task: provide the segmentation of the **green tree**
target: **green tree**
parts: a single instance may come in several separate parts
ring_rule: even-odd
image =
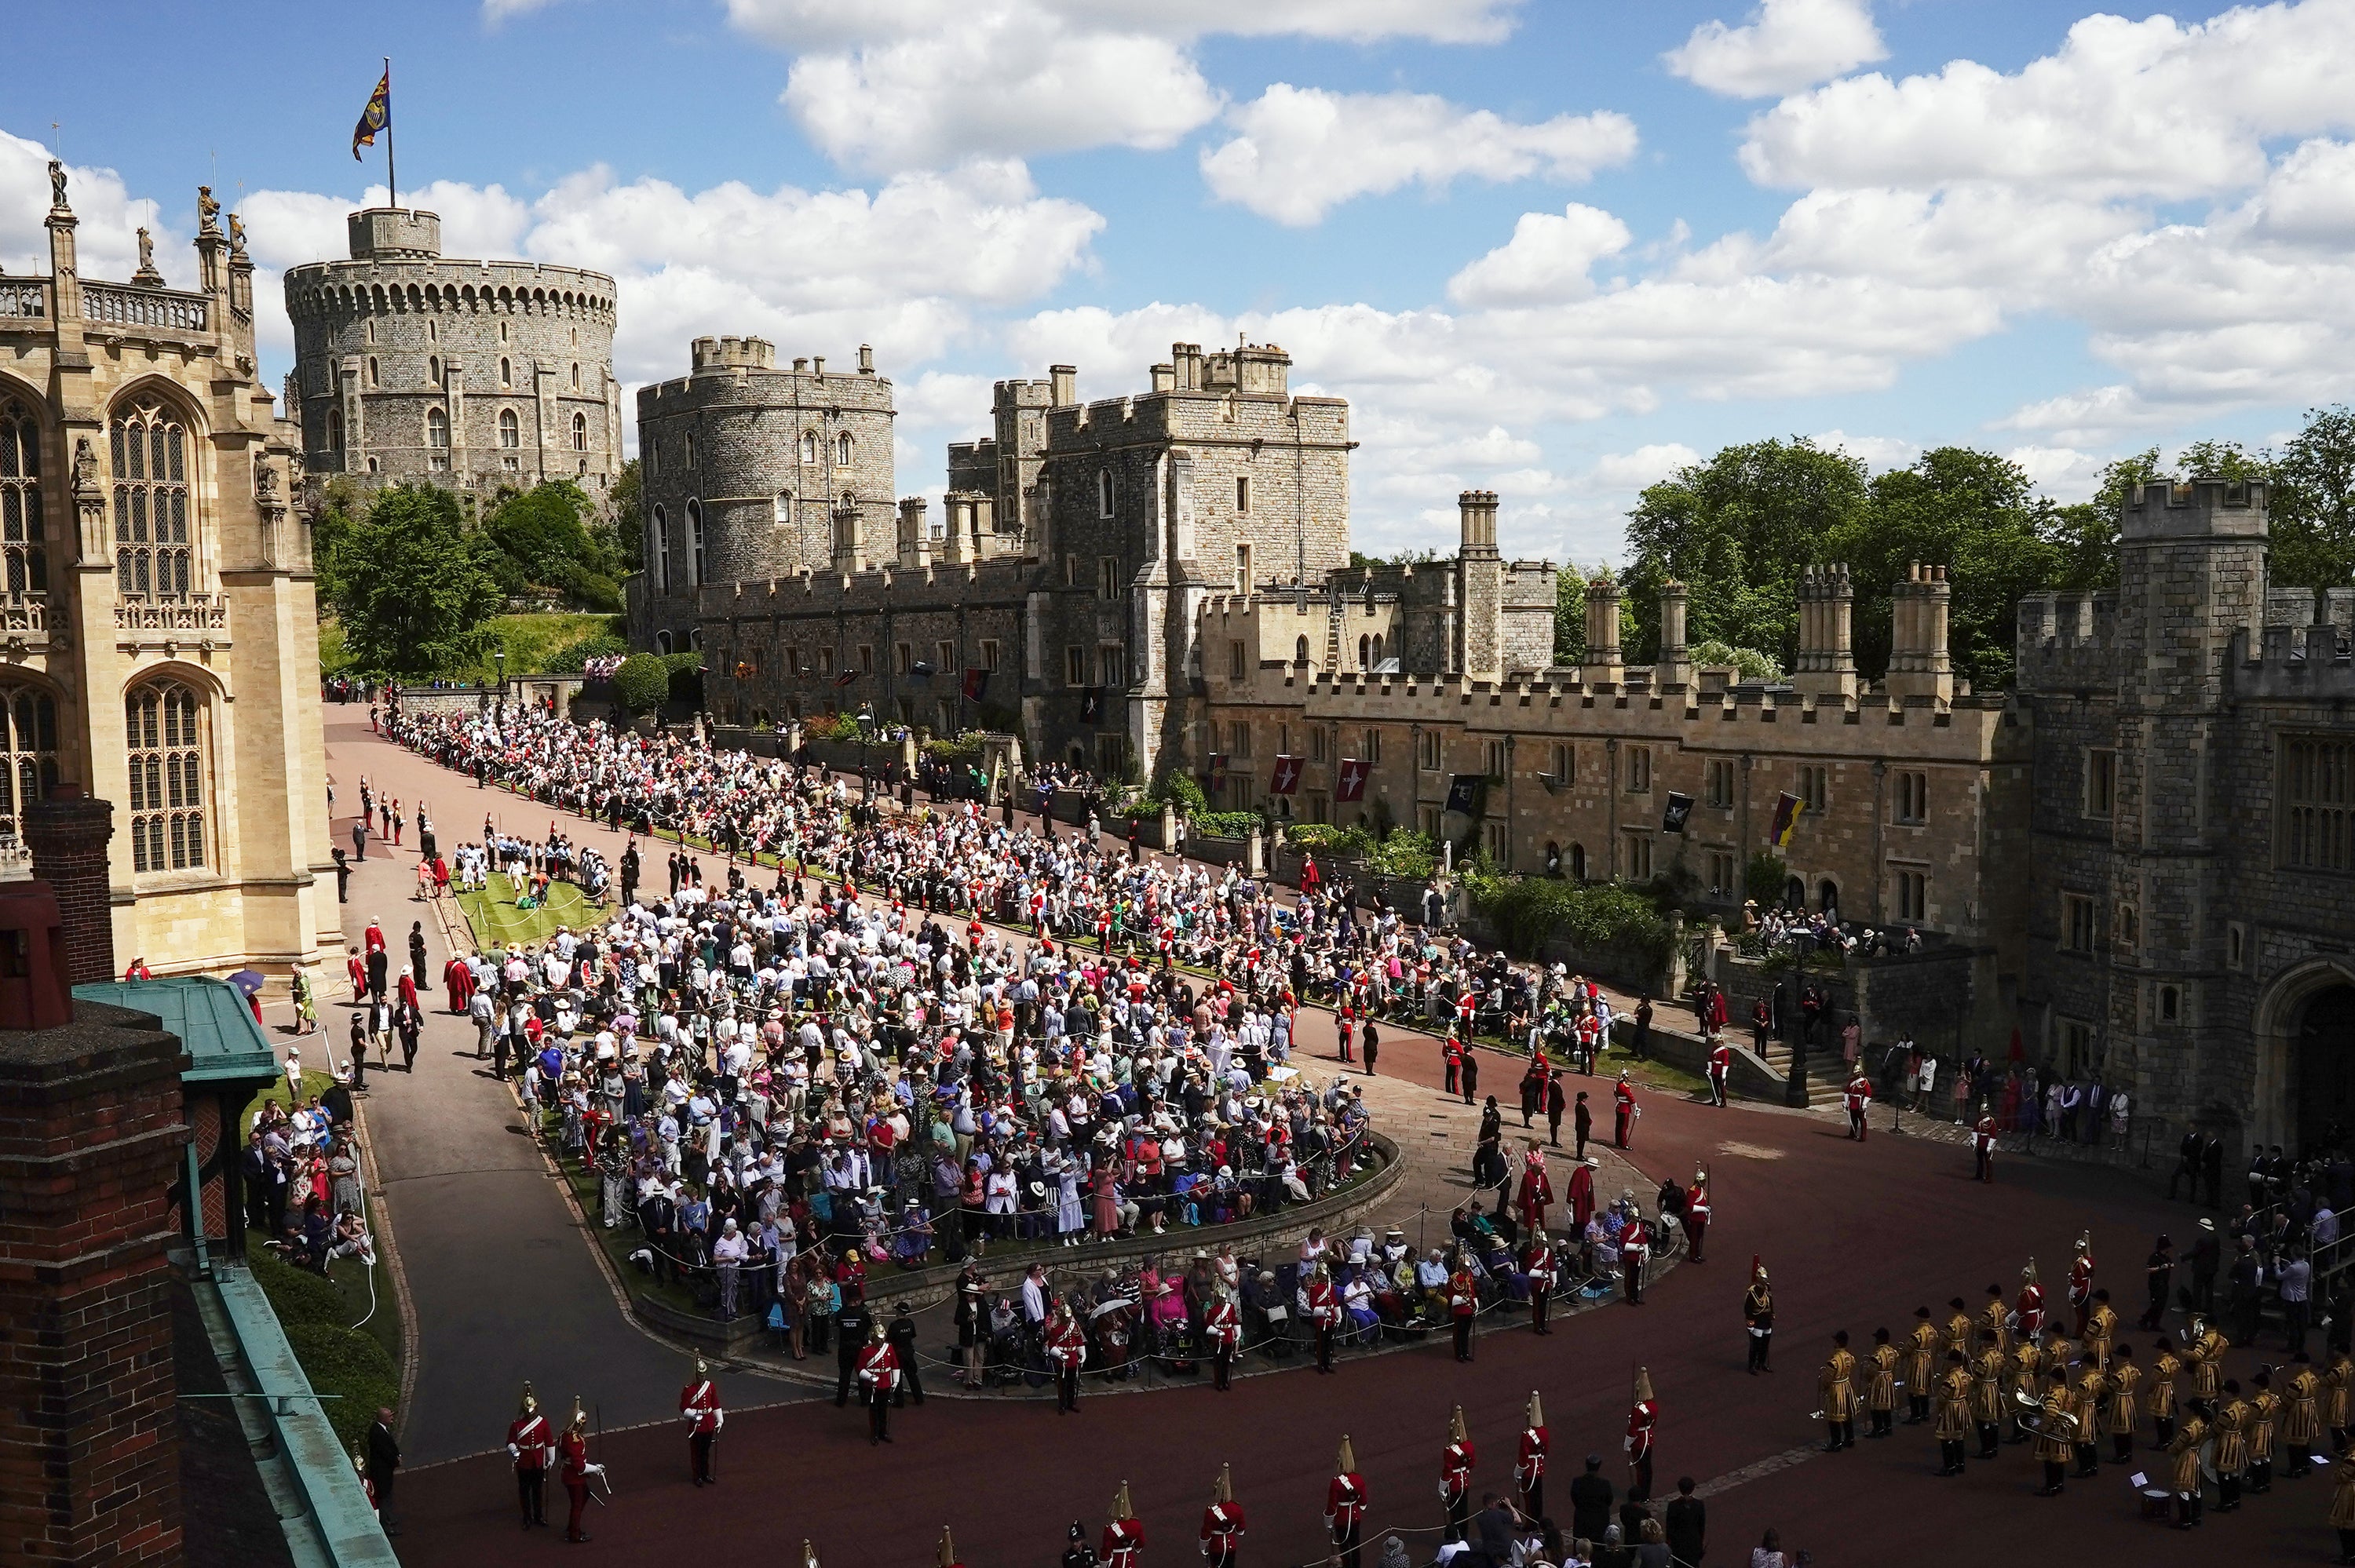
[[[613,676],[612,684],[614,699],[625,712],[634,716],[656,710],[669,694],[672,673],[668,662],[661,654],[637,653],[625,660]]]
[[[2310,410],[2305,427],[2286,445],[2273,466],[2270,526],[2273,544],[2268,577],[2275,585],[2316,588],[2346,585],[2355,575],[2355,413],[2343,405]]]
[[[613,556],[624,576],[643,569],[644,531],[642,461],[631,458],[622,467],[608,493],[608,519],[602,525]]]
[[[314,539],[320,592],[342,625],[351,666],[372,674],[408,679],[431,677],[467,664],[487,645],[486,621],[499,611],[502,595],[492,567],[498,551],[485,536],[464,527],[457,500],[451,492],[428,485],[398,485],[378,493],[361,517],[334,508]]]
[[[1734,667],[1741,680],[1776,683],[1785,679],[1785,672],[1778,662],[1766,654],[1752,649],[1733,647],[1721,641],[1709,640],[1689,646],[1689,656],[1695,666]]]
[[[1690,588],[1689,640],[1715,640],[1764,651],[1786,666],[1795,662],[1797,621],[1795,584],[1802,565],[1827,558],[1823,543],[1861,512],[1868,503],[1867,470],[1861,461],[1801,437],[1729,447],[1644,491],[1629,516],[1627,535],[1635,561],[1620,577],[1636,635],[1622,643],[1631,662],[1657,657],[1658,590],[1673,577]]]

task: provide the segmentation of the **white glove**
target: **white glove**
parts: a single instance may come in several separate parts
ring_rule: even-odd
[[[1623,1437],[1623,1450],[1632,1453],[1634,1440],[1630,1437]]]
[[[714,1428],[715,1432],[724,1427],[725,1418],[725,1410],[715,1411]]]
[[[506,1450],[510,1454],[511,1459],[519,1460],[521,1456],[521,1451],[517,1445],[511,1443],[506,1446]]]

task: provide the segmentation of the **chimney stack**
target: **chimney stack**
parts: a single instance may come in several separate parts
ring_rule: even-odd
[[[1687,586],[1672,579],[1661,586],[1659,604],[1659,645],[1654,677],[1655,689],[1689,686],[1692,683],[1693,670],[1687,641],[1689,596]]]
[[[26,807],[24,831],[35,876],[55,892],[72,984],[102,982],[116,979],[108,846],[112,834],[112,803],[85,797],[79,784],[60,783],[51,787],[48,799]]]
[[[928,501],[920,495],[903,498],[899,502],[899,532],[897,556],[898,563],[902,568],[920,569],[930,564],[930,543],[927,519]]]
[[[1050,368],[1050,407],[1059,408],[1076,407],[1078,402],[1076,392],[1076,367],[1070,365],[1051,365]]]
[[[1616,686],[1624,682],[1625,669],[1620,644],[1620,595],[1615,579],[1606,570],[1591,580],[1585,588],[1586,655],[1581,670],[1584,684]]]
[[[875,374],[873,352],[871,345],[863,344],[858,346],[858,367],[859,375],[870,376]]]
[[[1885,683],[1889,695],[1902,701],[1925,701],[1940,705],[1950,704],[1955,691],[1949,647],[1951,592],[1946,567],[1913,562],[1892,589],[1892,650]]]
[[[1459,493],[1460,546],[1463,556],[1497,556],[1497,495],[1491,491],[1467,490]]]
[[[1805,567],[1797,588],[1800,614],[1799,646],[1793,686],[1803,694],[1850,701],[1858,693],[1858,681],[1851,643],[1853,588],[1847,565],[1839,563]]]

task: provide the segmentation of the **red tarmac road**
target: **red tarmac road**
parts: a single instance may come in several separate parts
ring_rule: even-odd
[[[2029,1495],[2041,1478],[2022,1446],[1955,1480],[1934,1478],[1935,1449],[1923,1426],[1822,1457],[1813,1377],[1834,1329],[1848,1328],[1861,1352],[1878,1326],[1902,1339],[1915,1308],[1962,1296],[1976,1308],[1991,1281],[2012,1290],[2031,1252],[2057,1300],[2077,1234],[2091,1225],[2103,1283],[2129,1324],[2142,1310],[2141,1260],[2158,1229],[2188,1247],[2198,1211],[2159,1202],[2141,1175],[2011,1160],[1990,1188],[1972,1182],[1967,1150],[1877,1132],[1860,1148],[1828,1119],[1765,1109],[1717,1109],[1652,1094],[1634,1153],[1655,1174],[1711,1165],[1716,1203],[1704,1264],[1676,1269],[1637,1308],[1621,1307],[1569,1320],[1550,1346],[1517,1326],[1481,1338],[1475,1365],[1456,1366],[1444,1345],[1357,1363],[1327,1379],[1304,1370],[1240,1381],[1226,1396],[1200,1388],[1088,1397],[1075,1418],[1043,1402],[950,1402],[896,1413],[892,1446],[870,1448],[862,1413],[818,1401],[731,1419],[721,1440],[718,1491],[690,1487],[683,1431],[671,1424],[605,1435],[599,1450],[619,1489],[610,1507],[591,1509],[594,1542],[578,1552],[614,1561],[792,1555],[806,1537],[828,1564],[929,1563],[944,1523],[974,1568],[1055,1563],[1072,1519],[1097,1533],[1119,1482],[1128,1480],[1156,1563],[1193,1562],[1200,1510],[1221,1461],[1231,1461],[1252,1523],[1243,1559],[1252,1564],[1308,1563],[1326,1552],[1320,1511],[1338,1436],[1349,1433],[1374,1498],[1369,1563],[1385,1532],[1405,1530],[1412,1561],[1428,1562],[1439,1519],[1437,1462],[1451,1404],[1461,1401],[1481,1454],[1475,1489],[1510,1492],[1511,1454],[1526,1394],[1541,1390],[1556,1450],[1549,1503],[1566,1520],[1568,1483],[1590,1451],[1624,1491],[1620,1441],[1634,1367],[1647,1363],[1661,1404],[1655,1486],[1663,1499],[1687,1473],[1709,1494],[1709,1562],[1741,1563],[1769,1525],[1821,1564],[2046,1563],[2069,1553],[2133,1551],[2137,1563],[2208,1563],[2221,1553],[2315,1562],[2330,1554],[2326,1476],[2291,1482],[2188,1535],[2144,1522],[2119,1467],[2048,1500]],[[421,1470],[403,1479],[401,1556],[413,1565],[490,1562],[567,1551],[554,1528],[519,1543],[506,1459],[496,1454]],[[1745,1376],[1739,1304],[1752,1253],[1768,1262],[1779,1307],[1773,1374]],[[1401,1034],[1385,1046],[1382,1066],[1436,1086],[1435,1049]],[[1329,1019],[1317,1014],[1307,1044],[1330,1054]],[[581,1368],[578,1392],[595,1399],[595,1369]],[[2259,1357],[2235,1350],[2233,1373],[2245,1377]]]

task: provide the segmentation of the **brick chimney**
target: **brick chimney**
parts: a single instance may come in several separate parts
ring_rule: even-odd
[[[25,831],[35,876],[49,885],[57,898],[72,984],[101,982],[115,979],[116,967],[112,936],[108,846],[112,835],[111,802],[83,797],[80,785],[62,783],[51,788],[48,799],[29,806],[25,812]]]
[[[167,1245],[177,1233],[169,1202],[189,1134],[183,1109],[181,1043],[140,1014],[88,1003],[61,1026],[0,1037],[0,1533],[8,1560],[54,1565],[102,1563],[171,1568],[184,1558]]]
[[[1659,644],[1654,675],[1655,686],[1663,689],[1689,686],[1693,677],[1693,667],[1688,644],[1689,590],[1684,583],[1671,580],[1661,586],[1658,609]]]
[[[1796,667],[1791,684],[1803,694],[1845,701],[1857,695],[1859,685],[1852,648],[1853,587],[1846,564],[1806,567],[1796,587],[1800,621]]]
[[[1936,705],[1950,704],[1954,695],[1954,676],[1949,647],[1951,589],[1945,567],[1910,562],[1906,577],[1892,585],[1892,649],[1885,681],[1888,694],[1902,701],[1919,700]]]

